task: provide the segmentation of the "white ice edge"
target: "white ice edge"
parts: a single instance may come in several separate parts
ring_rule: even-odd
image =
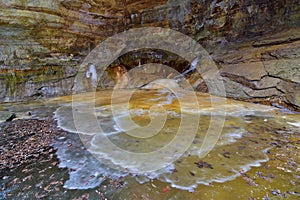
[[[286,122],[289,124],[300,128],[300,122]]]
[[[240,172],[235,170],[233,171],[237,173],[236,174],[220,179],[216,179],[214,178],[205,182],[203,181],[198,181],[194,184],[187,186],[181,186],[176,184],[176,183],[169,179],[165,178],[165,181],[171,184],[172,187],[183,190],[186,190],[190,192],[194,192],[194,188],[195,190],[200,184],[205,185],[209,185],[214,182],[218,183],[222,183],[233,180],[240,176]],[[266,154],[267,151],[271,149],[272,148],[268,148],[261,151],[264,153],[265,157],[265,159],[261,159],[240,167],[241,171],[242,169],[244,173],[245,172],[249,171],[252,167],[257,167],[261,166],[261,162],[262,163],[269,161],[269,157]],[[164,180],[159,179],[162,181]]]

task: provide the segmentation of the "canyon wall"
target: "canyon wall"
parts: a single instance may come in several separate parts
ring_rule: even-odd
[[[196,0],[75,0],[1,0],[0,6],[0,101],[4,102],[35,99],[44,97],[70,94],[73,86],[78,67],[88,53],[102,41],[108,37],[132,28],[145,27],[159,27],[170,28],[186,34],[202,44],[211,55],[220,69],[226,88],[227,96],[252,101],[266,101],[285,104],[299,109],[300,101],[300,2],[296,0]],[[179,71],[183,71],[182,66],[174,61],[175,68]],[[123,61],[129,65],[133,61]],[[199,86],[199,91],[206,90]]]

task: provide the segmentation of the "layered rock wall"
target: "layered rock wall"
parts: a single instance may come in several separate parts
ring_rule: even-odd
[[[0,5],[0,101],[12,101],[28,99],[34,99],[41,96],[49,96],[70,94],[78,66],[84,58],[95,46],[108,37],[131,28],[156,26],[174,29],[192,37],[204,46],[211,54],[219,66],[224,78],[228,96],[244,99],[255,99],[268,98],[277,99],[299,108],[299,52],[300,2],[296,0],[175,0],[159,0],[155,1],[143,0],[46,0],[42,1],[34,0],[1,0]]]
[[[279,103],[289,105],[299,109],[300,105],[300,39],[300,28],[296,28],[285,31],[267,37],[258,37],[250,41],[241,43],[244,45],[228,45],[226,50],[221,50],[216,53],[214,58],[217,63],[219,63],[220,68],[226,88],[228,96],[241,99],[247,99],[253,101],[268,101],[271,103]]]

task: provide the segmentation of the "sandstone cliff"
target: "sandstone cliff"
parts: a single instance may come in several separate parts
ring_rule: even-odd
[[[70,94],[77,68],[84,58],[95,46],[108,37],[131,28],[156,26],[174,29],[194,38],[208,50],[220,68],[225,83],[228,96],[238,98],[258,101],[265,100],[285,103],[296,108],[300,108],[300,2],[296,0],[251,0],[160,0],[154,1],[142,0],[13,0],[1,0],[0,6],[0,101],[14,101],[66,94]],[[172,64],[181,73],[184,69],[184,61],[165,61]],[[124,62],[130,65],[131,60],[125,59]],[[206,90],[199,86],[198,90]]]

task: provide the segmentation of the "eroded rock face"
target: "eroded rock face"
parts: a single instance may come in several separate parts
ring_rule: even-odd
[[[263,37],[258,37],[254,38],[250,41],[241,43],[244,45],[228,44],[227,48],[219,51],[215,52],[215,59],[219,64],[222,76],[224,77],[224,81],[227,90],[227,94],[231,97],[246,99],[257,99],[275,101],[294,106],[294,107],[299,109],[300,105],[299,97],[300,93],[300,55],[299,57],[300,44],[298,40],[292,41],[290,40],[292,34],[296,38],[300,38],[300,28],[295,28],[272,35],[272,38],[266,39]]]
[[[155,1],[145,0],[46,0],[42,1],[34,0],[1,0],[0,5],[0,92],[0,101],[12,101],[30,99],[40,96],[50,96],[70,94],[78,67],[84,58],[95,46],[108,37],[132,28],[157,26],[174,29],[192,37],[203,45],[211,54],[220,67],[227,90],[228,96],[245,99],[260,98],[276,98],[296,107],[300,106],[298,90],[299,86],[300,33],[300,2],[296,0],[255,0],[251,1],[243,0],[217,0],[159,0]],[[177,70],[181,72],[187,67],[174,62]],[[126,65],[130,65],[126,59]]]

